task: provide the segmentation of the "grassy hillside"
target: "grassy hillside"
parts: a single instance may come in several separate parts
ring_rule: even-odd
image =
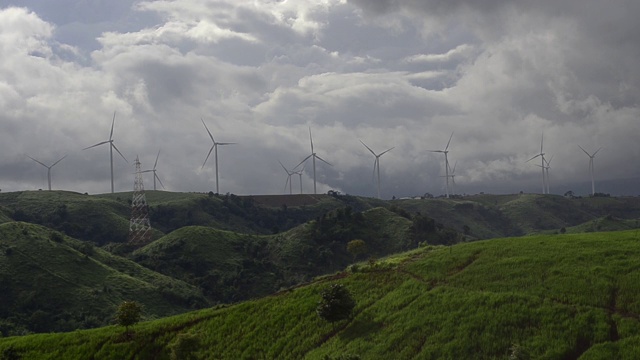
[[[297,288],[264,298],[227,307],[204,310],[136,325],[133,338],[123,337],[123,328],[113,327],[62,334],[47,334],[0,339],[0,352],[32,359],[77,358],[128,359],[168,359],[172,352],[186,358],[186,352],[192,348],[194,358],[239,359],[267,358],[272,359],[333,359],[349,354],[365,359],[428,359],[439,358],[462,359],[505,359],[516,350],[536,359],[636,359],[640,357],[640,291],[637,286],[640,276],[640,248],[635,230],[626,232],[524,237],[461,244],[450,247],[425,247],[382,260],[373,266],[362,265],[358,272],[346,272],[324,277],[307,286]],[[320,319],[315,312],[321,289],[331,283],[341,283],[350,290],[357,302],[352,318],[332,325]]]
[[[118,257],[84,242],[69,238],[41,226],[19,222],[0,223],[0,333],[5,335],[29,332],[66,331],[90,327],[103,326],[110,323],[116,308],[123,300],[136,300],[144,305],[150,318],[155,318],[180,313],[207,305],[207,301],[195,287],[149,270],[128,260]]]
[[[199,226],[184,227],[169,234],[134,252],[131,259],[151,269],[188,282],[200,287],[211,300],[219,302],[230,302],[262,296],[309,280],[314,276],[342,269],[353,261],[354,256],[347,251],[348,242],[355,239],[365,240],[367,249],[361,258],[383,256],[416,247],[418,243],[412,233],[412,221],[382,208],[377,208],[361,213],[352,213],[343,208],[321,217],[317,220],[276,235],[248,235]],[[428,237],[420,240],[437,239],[443,231],[434,230],[424,236]]]
[[[443,224],[462,232],[466,224],[470,238],[483,239],[506,236],[517,236],[575,226],[611,215],[623,219],[640,219],[640,197],[597,197],[571,198],[555,195],[524,194],[502,195],[483,194],[449,199],[440,198],[432,199],[393,200],[391,204],[407,211],[412,214],[419,212],[430,217]]]

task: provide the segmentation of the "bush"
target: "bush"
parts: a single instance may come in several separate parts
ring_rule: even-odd
[[[117,324],[125,327],[128,335],[129,333],[129,327],[139,322],[141,318],[142,312],[142,307],[137,302],[133,301],[125,301],[118,307],[115,318]]]
[[[321,294],[321,298],[316,309],[317,314],[323,319],[332,323],[349,318],[356,304],[347,288],[340,284],[333,284],[323,290]]]

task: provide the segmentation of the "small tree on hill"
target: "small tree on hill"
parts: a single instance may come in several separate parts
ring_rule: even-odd
[[[349,241],[347,244],[347,251],[352,254],[353,258],[353,261],[355,261],[358,255],[366,253],[367,250],[365,241],[364,241],[360,239],[354,239],[356,240]]]
[[[117,324],[125,327],[127,335],[131,335],[129,330],[130,326],[134,325],[140,321],[142,313],[142,307],[137,302],[133,301],[125,301],[121,303],[117,310],[115,319],[116,319]]]
[[[350,317],[356,304],[347,288],[340,284],[333,284],[323,290],[321,294],[321,298],[316,309],[317,314],[323,319],[329,322],[333,323]]]

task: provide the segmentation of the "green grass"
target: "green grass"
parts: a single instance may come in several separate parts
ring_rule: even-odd
[[[123,328],[114,327],[60,334],[48,334],[0,339],[0,353],[9,349],[29,359],[79,358],[124,359],[169,359],[170,345],[183,333],[198,338],[199,345],[195,350],[196,359],[323,359],[325,355],[357,354],[363,359],[507,359],[512,345],[517,344],[535,359],[640,359],[640,289],[637,285],[640,278],[640,240],[634,231],[622,232],[533,236],[490,240],[445,247],[426,247],[383,259],[373,266],[362,264],[359,271],[325,276],[308,285],[263,298],[221,308],[203,310],[137,325],[133,339],[123,338]],[[321,320],[314,312],[322,287],[335,282],[344,284],[352,293],[357,302],[352,319],[332,325]]]
[[[95,327],[110,323],[116,306],[124,300],[135,300],[145,305],[147,317],[155,318],[183,312],[208,305],[199,290],[183,282],[154,272],[126,259],[118,257],[84,242],[63,236],[41,226],[19,222],[0,223],[0,301],[3,305],[0,311],[0,333],[14,334],[32,331],[72,330],[78,328]]]

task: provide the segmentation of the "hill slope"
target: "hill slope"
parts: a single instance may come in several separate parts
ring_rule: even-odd
[[[379,257],[415,248],[418,242],[412,234],[412,221],[382,208],[376,208],[355,214],[342,210],[330,213],[316,220],[276,235],[248,235],[199,226],[182,227],[136,251],[130,256],[134,261],[161,273],[183,280],[200,287],[211,300],[218,302],[231,302],[268,295],[282,288],[286,288],[309,280],[315,276],[342,269],[353,261],[354,257],[347,250],[348,242],[355,239],[365,240],[367,251],[360,257],[365,258],[371,256]],[[421,240],[438,239],[443,232],[435,229]]]
[[[227,307],[204,310],[138,325],[132,338],[122,337],[123,328],[112,327],[64,334],[44,334],[0,340],[0,352],[31,359],[74,358],[131,359],[168,359],[172,351],[184,357],[191,351],[194,358],[241,359],[245,358],[322,359],[357,354],[362,359],[505,358],[516,349],[538,359],[636,359],[640,357],[640,291],[637,285],[640,278],[640,250],[636,231],[575,235],[537,236],[513,239],[501,239],[462,244],[451,247],[426,247],[386,259],[373,267],[363,266],[357,273],[344,273],[322,278],[312,284],[268,297]],[[320,320],[314,311],[322,288],[330,283],[341,283],[351,291],[357,302],[352,318],[333,325]]]
[[[113,255],[105,251],[37,225],[19,222],[0,223],[0,334],[5,335],[29,332],[70,331],[79,328],[102,326],[110,323],[116,308],[123,300],[135,299],[145,306],[149,317],[154,318],[180,313],[207,305],[207,301],[197,289],[181,281],[173,279],[147,269],[133,262]]]

